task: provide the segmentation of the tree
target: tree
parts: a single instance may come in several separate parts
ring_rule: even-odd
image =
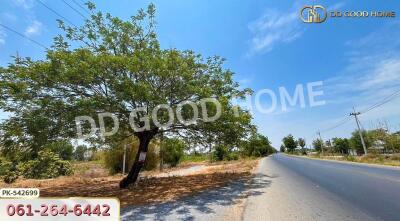
[[[350,147],[349,140],[346,138],[334,138],[332,139],[333,143],[334,152],[344,154],[348,154],[349,152]]]
[[[293,152],[297,147],[297,143],[294,138],[290,133],[289,135],[283,138],[282,141],[284,146],[288,152]]]
[[[280,152],[284,153],[286,150],[285,146],[282,144],[280,147]]]
[[[59,156],[61,160],[68,160],[68,161],[72,160],[74,148],[71,143],[65,140],[59,140],[61,141],[54,142],[44,146],[45,151],[46,150],[49,150]]]
[[[34,137],[47,137],[38,140],[65,138],[76,138],[75,117],[86,116],[96,119],[100,113],[112,113],[118,117],[119,130],[111,136],[105,136],[99,131],[84,140],[93,143],[101,143],[105,146],[115,145],[134,135],[139,141],[139,147],[133,164],[127,176],[120,183],[120,188],[125,188],[136,181],[146,159],[146,155],[150,141],[161,133],[179,135],[200,142],[206,142],[206,133],[213,137],[218,137],[223,131],[226,136],[229,130],[234,130],[234,135],[245,132],[250,118],[248,113],[230,104],[233,98],[243,98],[252,91],[239,89],[239,84],[232,79],[233,72],[223,68],[224,60],[217,56],[206,59],[190,50],[166,49],[161,48],[155,32],[155,8],[152,4],[145,10],[139,10],[138,14],[125,21],[111,15],[95,11],[95,6],[90,3],[88,8],[93,11],[91,17],[81,28],[69,27],[60,20],[60,26],[66,36],[57,36],[50,50],[46,50],[46,59],[34,61],[29,58],[16,57],[13,63],[0,70],[0,108],[13,113],[13,117],[5,122],[2,128],[8,135],[3,143],[15,143],[13,134],[17,133],[22,138],[30,137],[26,130],[31,121],[37,121],[35,113],[39,113],[44,124]],[[184,119],[195,117],[196,122],[192,124],[185,124],[175,119],[167,126],[161,126],[156,120],[163,124],[171,119],[169,112],[162,108],[152,114],[159,105],[167,105],[174,111],[180,108]],[[105,117],[105,131],[110,131],[115,125],[111,117]],[[195,103],[201,110],[197,119],[192,107],[184,102]],[[26,147],[41,149],[42,143],[31,147],[29,139],[20,143]],[[91,129],[89,122],[80,122],[84,133]],[[218,115],[220,109],[221,120],[197,120]],[[13,121],[21,124],[18,128],[10,130],[5,126],[11,126]],[[219,102],[221,108],[214,102],[205,102],[210,100]],[[229,134],[224,140],[228,140],[233,136]],[[48,129],[51,133],[45,134]]]
[[[299,138],[297,142],[299,146],[300,146],[303,150],[306,145],[305,139],[301,138]]]
[[[322,140],[318,139],[314,140],[312,144],[314,149],[319,152],[321,152],[323,147],[323,143]]]
[[[356,150],[358,154],[363,154],[364,152],[364,151],[361,140],[358,130],[355,130],[352,134],[351,138],[349,140],[350,147],[354,150]],[[364,139],[365,144],[367,149],[372,146],[372,142],[371,136],[369,136],[366,130],[362,130],[361,133]]]
[[[173,167],[177,166],[181,159],[184,155],[184,150],[186,149],[186,145],[182,140],[175,138],[168,138],[163,141],[162,150],[163,161]]]
[[[245,155],[250,156],[254,156],[258,157],[267,156],[276,152],[276,151],[271,145],[271,143],[267,137],[261,134],[257,133],[252,133],[252,134],[248,141],[244,145],[244,149]]]

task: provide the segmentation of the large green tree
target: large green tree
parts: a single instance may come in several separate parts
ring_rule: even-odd
[[[350,147],[354,150],[358,151],[356,152],[363,155],[364,151],[361,140],[358,130],[354,130],[356,131],[353,131],[350,139],[349,140]],[[373,140],[370,133],[369,134],[366,130],[362,130],[361,133],[362,135],[367,149],[371,147],[373,142]]]
[[[296,149],[298,144],[297,143],[297,142],[291,134],[289,134],[289,135],[283,138],[282,141],[284,146],[288,152],[292,152]]]
[[[332,139],[333,143],[334,152],[338,153],[347,154],[349,153],[350,145],[349,140],[346,138],[334,138]]]
[[[234,110],[231,100],[238,97],[242,98],[251,91],[239,89],[239,85],[232,78],[233,72],[223,68],[223,59],[216,57],[205,59],[191,50],[165,49],[161,48],[155,32],[155,6],[151,5],[126,21],[108,14],[96,12],[94,4],[87,4],[92,12],[91,19],[86,21],[82,27],[69,27],[60,20],[60,26],[66,35],[56,36],[52,47],[46,51],[46,57],[42,60],[16,57],[13,63],[0,69],[0,108],[14,115],[0,127],[5,135],[1,141],[12,149],[23,147],[36,153],[45,145],[43,141],[70,138],[76,138],[75,118],[82,115],[98,119],[98,114],[108,112],[118,117],[119,130],[111,136],[104,136],[98,131],[84,140],[109,146],[135,135],[139,139],[140,145],[130,172],[119,184],[122,189],[136,181],[144,162],[149,143],[156,136],[162,133],[176,133],[194,140],[206,142],[208,137],[219,137],[224,131],[224,140],[228,142],[230,137],[239,136],[247,130],[251,118],[248,113],[238,108]],[[161,127],[156,123],[155,118],[163,123],[172,118],[164,109],[157,111],[155,117],[152,111],[159,105],[168,105],[174,112],[181,107],[183,118],[188,119],[196,117],[194,124],[184,124],[174,117],[169,127]],[[197,103],[205,98],[212,98],[220,102],[221,108],[221,119],[210,121],[197,119],[218,114],[218,105],[209,102],[204,106],[206,113],[202,111],[196,116],[191,106],[182,102],[188,101]],[[105,120],[105,130],[109,131],[116,125],[108,116]],[[80,124],[84,132],[91,130],[88,122]]]
[[[252,133],[252,134],[248,140],[249,141],[244,142],[243,147],[244,145],[244,153],[248,156],[254,156],[258,157],[267,156],[276,152],[276,151],[271,145],[271,143],[267,137],[261,134],[257,133]]]

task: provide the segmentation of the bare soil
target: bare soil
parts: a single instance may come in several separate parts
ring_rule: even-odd
[[[77,165],[80,170],[70,177],[60,177],[55,179],[43,180],[20,179],[15,183],[11,184],[7,184],[0,182],[0,187],[11,187],[40,188],[41,197],[117,197],[120,201],[122,207],[133,205],[140,205],[152,203],[164,202],[176,199],[220,186],[226,185],[230,182],[244,177],[252,178],[251,172],[257,164],[257,160],[241,160],[214,164],[202,163],[199,165],[204,165],[201,170],[196,170],[192,173],[181,176],[157,176],[163,173],[185,169],[199,164],[186,164],[180,167],[166,170],[162,172],[156,171],[145,171],[142,175],[138,183],[128,189],[120,189],[118,186],[123,175],[108,176],[105,170],[98,166],[88,163],[81,165]]]

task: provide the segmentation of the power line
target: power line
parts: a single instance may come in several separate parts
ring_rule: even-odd
[[[1,26],[6,29],[24,38],[28,40],[45,49],[48,50],[48,48],[46,46],[35,40],[17,31],[12,28],[0,23],[0,27]]]
[[[62,0],[66,5],[77,13],[85,19],[87,19],[85,15],[84,15],[79,11],[67,2],[64,0]]]
[[[91,15],[91,13],[84,7],[80,5],[82,4],[79,4],[76,0],[72,0],[75,4],[83,10],[89,15]],[[83,4],[85,4],[84,2]]]
[[[336,124],[328,128],[321,131],[322,132],[327,132],[337,128],[345,124],[351,120],[351,118],[347,117],[344,118],[344,119],[340,121]]]
[[[380,102],[376,103],[365,110],[360,112],[362,113],[361,114],[368,112],[385,104],[391,101],[396,98],[397,95],[400,95],[400,90],[398,90],[386,97],[382,100]]]
[[[400,90],[398,90],[386,97],[382,100],[381,101],[374,104],[368,108],[363,111],[360,112],[360,114],[363,114],[368,112],[385,104],[391,101],[397,97],[399,94],[400,96]],[[352,119],[347,116],[336,124],[328,128],[321,131],[322,132],[327,132],[337,128],[345,124],[351,120]]]
[[[63,19],[69,23],[76,28],[78,27],[72,22],[70,20],[63,16],[59,13],[50,7],[45,4],[45,3],[40,0],[37,0],[40,4],[55,14],[59,17]]]

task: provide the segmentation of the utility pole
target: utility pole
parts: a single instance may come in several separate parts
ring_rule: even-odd
[[[324,156],[324,150],[323,146],[324,148],[324,143],[322,138],[321,135],[320,131],[318,130],[317,134],[318,134],[320,139],[321,145],[322,156],[323,154]]]
[[[351,113],[350,112],[350,116],[354,116],[355,118],[358,129],[359,134],[361,141],[364,151],[364,154],[367,154],[367,150],[362,134],[359,121],[357,116],[361,114],[360,112],[356,112],[354,107],[353,106],[353,111],[355,112]]]
[[[160,171],[164,170],[163,169],[163,148],[164,140],[163,133],[161,133],[160,136],[160,145],[159,149],[160,165]]]
[[[122,174],[125,175],[125,171],[126,167],[125,169],[126,165],[126,158],[127,144],[124,144],[124,148],[123,163],[123,169]]]

